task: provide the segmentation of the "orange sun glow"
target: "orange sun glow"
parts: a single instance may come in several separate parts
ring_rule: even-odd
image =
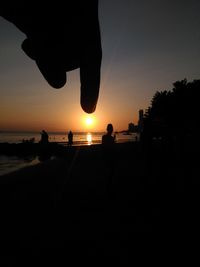
[[[91,126],[93,124],[94,120],[92,117],[87,117],[85,120],[85,122],[87,126]]]
[[[83,124],[86,131],[88,131],[95,130],[96,124],[96,119],[93,114],[92,116],[90,115],[91,116],[86,115],[88,116],[84,116],[82,119]]]

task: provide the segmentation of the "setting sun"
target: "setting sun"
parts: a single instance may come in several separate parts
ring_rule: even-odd
[[[95,114],[89,115],[90,116],[84,114],[82,117],[81,122],[82,120],[83,129],[86,131],[91,131],[96,130],[97,119],[96,118],[94,115]]]
[[[85,121],[86,125],[90,126],[91,125],[93,124],[93,118],[89,117],[87,117]]]

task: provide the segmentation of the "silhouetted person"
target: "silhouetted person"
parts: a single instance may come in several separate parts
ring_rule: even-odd
[[[110,122],[107,126],[107,132],[106,134],[102,136],[102,141],[103,157],[105,164],[108,176],[108,189],[111,190],[112,184],[112,178],[114,173],[115,155],[115,134],[113,137],[113,126]]]
[[[106,134],[102,136],[102,144],[104,149],[108,151],[112,149],[115,142],[115,134],[113,137],[112,133],[113,135],[113,125],[109,123],[107,126],[107,132]]]
[[[35,61],[42,74],[51,86],[55,88],[60,88],[64,86],[66,82],[66,72],[75,69],[80,68],[81,95],[81,105],[84,111],[91,113],[95,111],[98,98],[100,83],[100,73],[102,53],[100,32],[98,16],[98,0],[78,0],[58,1],[42,5],[38,5],[33,1],[29,1],[28,5],[21,1],[8,1],[1,2],[0,7],[0,15],[11,22],[27,36],[22,44],[22,48],[27,55]]]
[[[43,131],[39,134],[41,134],[41,138],[40,143],[43,144],[48,144],[49,140],[48,141],[49,137],[48,134],[45,130],[41,130]]]
[[[68,144],[70,147],[73,143],[73,135],[72,131],[69,131],[68,136]]]
[[[42,130],[40,134],[41,134],[41,139],[39,143],[40,143],[40,145],[38,149],[39,149],[38,152],[38,157],[39,161],[44,161],[50,159],[52,155],[51,148],[49,141],[49,137],[48,133],[44,130]]]

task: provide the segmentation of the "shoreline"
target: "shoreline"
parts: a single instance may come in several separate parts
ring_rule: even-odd
[[[66,145],[63,145],[63,143],[51,142],[45,147],[40,147],[40,144],[36,143],[33,144],[25,143],[16,144],[0,143],[1,152],[1,156],[6,157],[5,164],[7,163],[6,160],[10,161],[10,167],[12,164],[12,157],[14,160],[13,164],[14,169],[9,171],[9,169],[4,173],[0,174],[0,178],[1,177],[19,170],[37,165],[48,160],[52,160],[62,158],[69,157],[69,154],[73,154],[77,150],[85,150],[89,149],[94,151],[101,150],[101,143],[91,144],[86,144],[78,145],[78,144],[70,146]],[[130,145],[136,142],[129,141],[125,141],[127,142],[116,143],[116,147],[121,146],[124,144]],[[19,167],[17,167],[17,160],[19,160]]]

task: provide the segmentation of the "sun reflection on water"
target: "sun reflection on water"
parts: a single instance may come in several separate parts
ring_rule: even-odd
[[[86,140],[87,140],[87,144],[90,145],[92,144],[92,134],[91,133],[87,133]]]

